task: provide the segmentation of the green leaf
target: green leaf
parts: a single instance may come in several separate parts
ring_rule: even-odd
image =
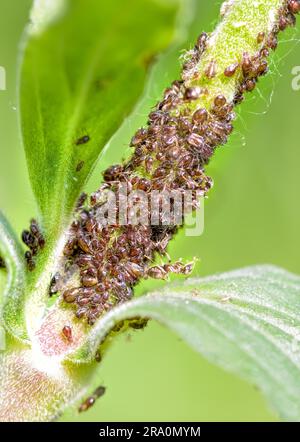
[[[25,286],[25,278],[24,259],[22,249],[11,227],[0,210],[0,254],[4,261],[8,273],[3,297],[1,300],[2,305],[1,320],[6,329],[15,337],[22,341],[27,341],[28,339],[25,322],[25,314],[23,301]]]
[[[115,324],[127,318],[140,317],[152,318],[165,325],[176,333],[194,349],[204,355],[210,361],[234,373],[259,387],[280,417],[289,420],[300,420],[300,277],[275,267],[263,266],[249,268],[202,279],[192,278],[181,283],[166,285],[165,289],[119,306],[101,319],[92,329],[84,346],[69,358],[72,362],[89,362],[102,341]]]
[[[57,237],[66,223],[78,196],[104,146],[131,110],[142,92],[147,72],[153,58],[170,43],[173,36],[178,1],[136,0],[118,0],[103,2],[96,0],[65,0],[46,2],[37,0],[31,17],[32,23],[28,28],[20,75],[20,100],[21,124],[31,183],[42,215],[48,238]]]

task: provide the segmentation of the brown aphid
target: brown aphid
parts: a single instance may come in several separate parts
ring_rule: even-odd
[[[130,146],[133,147],[134,147],[141,143],[146,139],[147,135],[147,130],[143,128],[142,128],[140,129],[139,129],[131,140]],[[155,113],[153,113],[153,118],[154,116]],[[161,115],[160,112],[159,115]],[[149,117],[150,119],[150,116]]]
[[[227,77],[232,77],[236,72],[239,66],[239,63],[233,63],[224,70],[224,75]]]
[[[256,86],[256,81],[253,79],[248,79],[250,80],[246,80],[245,85],[246,91],[250,92],[254,90]]]
[[[220,108],[226,105],[227,102],[225,96],[221,94],[220,94],[216,96],[214,101],[214,105],[218,108]]]
[[[272,32],[267,39],[267,45],[270,49],[274,50],[276,49],[278,45],[278,41],[276,35],[275,36]]]
[[[123,166],[121,165],[113,165],[106,170],[103,175],[105,181],[109,182],[114,181],[115,181],[119,178],[123,171]]]
[[[80,172],[82,169],[85,163],[84,161],[80,161],[80,163],[79,161],[76,167],[76,172]]]
[[[98,279],[97,278],[92,276],[84,275],[81,279],[81,281],[84,287],[92,287],[98,284]]]
[[[89,409],[95,404],[96,400],[97,399],[93,396],[89,396],[80,406],[78,409],[79,412],[83,412],[88,410]]]
[[[215,77],[217,73],[217,62],[213,60],[208,64],[208,65],[205,70],[205,74],[208,79],[211,79]]]
[[[204,32],[202,33],[201,33],[197,40],[195,48],[200,52],[201,55],[204,51],[205,51],[207,43],[208,38],[208,34]]]
[[[66,243],[64,247],[64,248],[63,252],[65,256],[71,256],[74,252],[77,246],[77,242],[76,238],[72,237]]]
[[[199,97],[201,93],[201,91],[200,87],[190,87],[185,90],[184,98],[187,100],[197,100]]]
[[[259,34],[257,36],[257,43],[259,44],[263,42],[265,38],[265,32],[259,32]]]
[[[148,269],[147,274],[150,277],[154,279],[166,279],[167,277],[167,273],[164,269],[163,267],[159,266],[153,266]]]
[[[244,75],[248,75],[252,68],[252,63],[250,55],[246,52],[243,53],[242,64],[242,68]]]
[[[77,145],[81,145],[85,144],[90,141],[90,137],[87,135],[85,135],[83,136],[78,139],[77,140],[75,144]]]
[[[298,14],[300,11],[300,4],[299,0],[289,0],[288,5],[288,7],[291,13],[296,14]]]
[[[284,16],[280,16],[279,19],[278,25],[280,30],[283,31],[287,28],[288,24],[289,24],[287,18]]]
[[[0,257],[0,268],[5,268],[6,267],[5,264],[4,259],[3,261],[2,257]]]
[[[81,194],[78,199],[76,204],[75,211],[78,211],[82,209],[84,205],[85,201],[86,202],[88,195],[85,193],[81,193]]]
[[[65,325],[62,330],[62,333],[65,338],[70,342],[72,341],[72,329],[69,325]]]
[[[187,143],[191,146],[199,149],[200,148],[204,145],[204,141],[203,137],[195,133],[191,133],[187,138]]]
[[[202,108],[203,109],[198,109],[193,115],[193,122],[196,123],[201,123],[205,122],[208,118],[208,113],[206,109]]]
[[[65,291],[64,290],[63,297],[64,301],[67,303],[73,303],[76,299],[78,295],[78,289],[74,288],[70,289],[69,289]]]

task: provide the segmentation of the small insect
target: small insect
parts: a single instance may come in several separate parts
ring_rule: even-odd
[[[215,77],[217,73],[217,65],[216,61],[212,60],[208,65],[206,69],[205,70],[205,74],[208,79],[211,79]]]
[[[98,350],[95,355],[95,361],[99,363],[101,362],[102,358],[100,351]]]
[[[119,178],[123,171],[123,166],[121,165],[113,165],[106,170],[103,175],[105,181],[109,182],[111,181],[115,181]]]
[[[196,47],[199,51],[201,55],[202,54],[206,48],[208,37],[207,33],[203,32],[198,38],[197,40]]]
[[[78,295],[78,289],[74,288],[73,289],[69,289],[65,291],[64,290],[63,297],[64,301],[68,303],[73,303],[76,299]]]
[[[153,266],[148,269],[147,274],[150,277],[154,279],[166,279],[168,275],[164,268],[160,266]]]
[[[0,268],[5,268],[5,263],[1,256],[0,257]]]
[[[201,93],[201,91],[200,87],[190,87],[186,89],[184,96],[186,100],[197,100],[199,97]]]
[[[73,336],[72,332],[72,328],[68,325],[65,325],[62,330],[62,333],[65,338],[70,342],[72,341]]]
[[[75,211],[78,211],[83,208],[85,201],[86,203],[87,197],[88,195],[85,193],[81,193],[81,194],[78,199],[76,204]]]
[[[226,99],[224,95],[219,94],[219,95],[216,96],[214,101],[214,105],[218,108],[225,106],[226,102]]]
[[[255,89],[256,85],[256,83],[254,79],[248,79],[250,80],[246,80],[245,85],[246,90],[249,92],[253,91]]]
[[[271,33],[267,39],[267,45],[270,49],[274,50],[276,49],[278,45],[278,41],[276,35],[272,34]]]
[[[32,253],[30,251],[26,251],[25,253],[25,257],[27,264],[28,269],[29,271],[33,271],[35,268],[35,261],[34,261]]]
[[[298,14],[300,11],[300,4],[299,0],[289,0],[288,7],[291,13],[292,12],[294,14]]]
[[[263,42],[265,38],[265,32],[259,32],[259,34],[257,36],[257,43],[259,43],[259,44]]]
[[[92,407],[95,403],[97,399],[101,397],[105,394],[106,388],[102,386],[100,386],[94,391],[92,395],[87,398],[80,406],[78,409],[79,412],[83,412],[86,411]]]
[[[85,135],[83,136],[78,139],[77,138],[76,145],[81,145],[85,144],[90,141],[90,137],[87,135]]]
[[[58,292],[58,289],[57,284],[60,278],[60,275],[61,274],[57,273],[51,278],[49,289],[49,293],[50,297]]]
[[[80,161],[80,163],[79,161],[76,167],[76,172],[80,172],[84,166],[85,162],[84,161]]]
[[[208,113],[206,109],[202,108],[203,109],[198,109],[193,115],[193,122],[196,123],[201,123],[205,122],[208,118]]]
[[[232,64],[225,69],[224,74],[227,77],[232,77],[236,72],[239,66],[239,63],[234,63]]]

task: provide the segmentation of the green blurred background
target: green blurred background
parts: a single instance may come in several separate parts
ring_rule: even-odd
[[[197,272],[204,275],[259,263],[273,263],[300,274],[300,238],[299,231],[300,209],[298,193],[300,189],[299,111],[300,93],[292,89],[292,68],[300,64],[299,34],[292,30],[285,34],[276,54],[269,79],[261,82],[258,92],[242,106],[234,134],[230,142],[218,152],[209,168],[210,175],[214,178],[215,186],[205,206],[205,231],[202,237],[196,238],[179,235],[170,248],[170,253],[173,258],[199,256]],[[269,411],[259,392],[252,386],[211,365],[190,349],[174,335],[153,322],[142,332],[119,338],[104,360],[95,382],[107,385],[107,393],[90,412],[80,415],[71,408],[64,416],[63,420],[126,421],[161,421],[276,420],[276,416]],[[0,205],[18,232],[27,225],[29,219],[36,211],[28,180],[24,155],[19,137],[17,121],[16,67],[19,41],[28,16],[31,0],[0,0],[0,66],[5,67],[7,76],[7,91],[0,91]],[[145,117],[139,112],[117,134],[106,153],[104,160],[89,184],[91,190],[99,184],[99,169],[110,163],[121,159],[127,142],[134,129]],[[192,31],[195,36],[203,30],[211,30],[218,15],[220,1],[197,0],[201,5],[200,27]],[[162,78],[161,83],[154,86],[161,92],[167,78]],[[150,287],[148,283],[139,288],[139,293]]]

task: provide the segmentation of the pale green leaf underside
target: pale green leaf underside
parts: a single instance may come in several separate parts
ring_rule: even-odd
[[[4,287],[4,292],[0,294],[1,304],[1,319],[0,321],[11,334],[22,340],[27,340],[27,337],[24,324],[25,324],[23,304],[23,295],[25,284],[25,274],[23,253],[21,246],[8,222],[0,210],[0,256],[4,259],[7,272],[6,285],[3,284],[3,275],[1,275],[2,282],[1,287]]]
[[[300,420],[300,278],[283,270],[269,266],[248,268],[203,279],[192,278],[176,285],[170,284],[162,291],[153,293],[118,307],[102,319],[93,327],[86,343],[71,359],[74,363],[88,362],[109,330],[118,322],[124,319],[138,316],[153,318],[176,333],[194,349],[216,364],[256,385],[264,394],[273,408],[283,418],[289,420]]]
[[[104,2],[97,0],[62,0],[58,3],[65,5],[60,14],[55,11],[58,18],[43,28],[40,15],[37,32],[34,24],[28,29],[20,75],[20,98],[21,124],[31,183],[49,236],[53,238],[59,234],[73,208],[74,204],[102,149],[131,110],[142,92],[149,64],[155,55],[168,46],[173,36],[178,2],[147,0],[117,0]],[[87,142],[78,143],[79,139],[89,136]]]

